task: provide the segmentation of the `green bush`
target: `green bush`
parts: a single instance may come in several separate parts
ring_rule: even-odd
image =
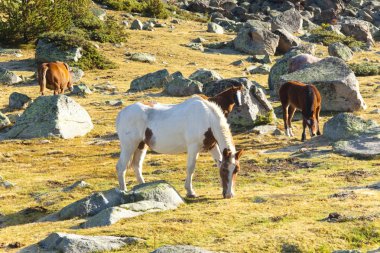
[[[104,5],[113,10],[123,11],[132,12],[142,12],[143,8],[143,4],[140,2],[136,0],[95,0],[96,3]]]
[[[67,50],[73,47],[82,47],[82,57],[76,62],[71,63],[71,65],[79,67],[84,70],[93,69],[93,68],[104,69],[115,68],[116,66],[114,63],[108,60],[102,55],[98,51],[94,45],[83,38],[74,34],[67,34],[60,32],[52,32],[43,34],[38,38],[45,42],[52,43],[56,46],[62,50]]]
[[[270,110],[272,111],[268,111],[266,114],[258,115],[257,116],[256,121],[254,123],[255,126],[264,125],[270,124],[275,122],[275,115],[273,110]]]
[[[0,42],[4,44],[16,44],[27,43],[36,39],[39,34],[48,31],[65,31],[73,25],[73,21],[87,9],[91,2],[90,0],[62,0],[58,1],[44,0],[35,1],[23,0],[18,1],[10,0],[0,0],[0,14],[2,18],[0,21]]]
[[[167,9],[166,10],[165,6],[161,0],[145,0],[144,6],[143,9],[143,15],[148,17],[152,17],[156,18],[165,19],[169,16]]]
[[[365,42],[358,41],[354,38],[350,36],[346,36],[335,33],[337,32],[327,30],[328,25],[322,25],[322,26],[311,31],[312,37],[312,41],[317,43],[321,42],[326,46],[336,42],[340,42],[346,45],[351,48],[357,47],[362,48],[365,46]]]
[[[350,69],[354,72],[356,76],[367,76],[380,75],[380,64],[377,64],[366,62],[357,64],[355,63],[349,64]]]

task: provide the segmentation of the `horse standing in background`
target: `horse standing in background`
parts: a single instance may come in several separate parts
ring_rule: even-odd
[[[44,95],[45,91],[45,88],[47,88],[54,91],[54,95],[63,94],[66,88],[72,91],[73,89],[73,83],[72,76],[70,72],[70,69],[67,63],[56,61],[58,62],[42,63],[38,68],[38,80],[40,88],[41,95]]]
[[[192,186],[192,180],[196,162],[199,153],[202,149],[209,151],[218,165],[222,182],[224,199],[233,197],[233,189],[237,173],[240,169],[239,160],[243,150],[236,152],[229,126],[220,107],[214,103],[208,101],[198,96],[195,96],[177,105],[155,104],[144,104],[139,102],[126,107],[118,114],[116,125],[118,135],[121,147],[120,157],[117,164],[117,168],[118,178],[121,190],[126,190],[125,181],[125,175],[127,168],[131,166],[139,183],[144,183],[144,179],[142,175],[142,164],[148,148],[158,153],[171,154],[175,154],[187,152],[187,174],[185,185],[188,197],[197,197]]]
[[[320,135],[319,122],[319,116],[321,108],[321,96],[317,88],[313,85],[307,85],[303,83],[295,81],[291,81],[286,83],[281,86],[279,91],[279,95],[283,110],[283,116],[285,131],[288,136],[294,136],[292,131],[291,122],[293,117],[296,110],[297,109],[301,110],[303,118],[303,126],[302,141],[306,140],[306,135],[305,130],[307,125],[309,129],[311,137],[316,135]]]
[[[240,106],[242,105],[241,98],[241,92],[243,88],[242,84],[241,86],[233,86],[229,88],[212,97],[208,97],[204,95],[199,95],[203,98],[215,103],[220,106],[226,118],[233,109],[235,105],[239,107]]]

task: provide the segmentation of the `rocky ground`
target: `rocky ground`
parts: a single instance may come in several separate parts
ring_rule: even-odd
[[[23,140],[13,139],[0,141],[0,249],[9,252],[13,252],[46,239],[41,245],[53,245],[51,241],[75,239],[71,234],[87,236],[112,236],[111,245],[121,245],[123,249],[107,248],[94,248],[116,252],[151,252],[163,245],[192,245],[212,251],[237,252],[330,252],[341,249],[358,249],[363,252],[380,248],[380,209],[379,202],[380,162],[377,156],[372,159],[360,159],[344,156],[336,152],[341,146],[354,144],[340,143],[323,136],[301,143],[301,128],[300,113],[295,116],[294,128],[295,138],[290,138],[283,135],[262,134],[257,130],[238,131],[233,135],[237,146],[246,150],[241,162],[242,167],[237,182],[236,197],[229,201],[222,198],[218,172],[208,154],[202,153],[198,159],[194,185],[199,197],[195,199],[188,199],[176,209],[171,208],[164,212],[151,212],[120,220],[110,226],[94,227],[79,225],[89,220],[79,214],[68,218],[35,223],[40,219],[60,211],[63,207],[97,192],[107,191],[117,186],[115,168],[119,152],[119,144],[115,134],[115,117],[124,106],[139,101],[155,101],[165,103],[179,103],[187,97],[174,97],[162,93],[162,89],[157,88],[135,93],[128,93],[131,81],[143,75],[166,68],[170,74],[180,70],[185,78],[201,67],[217,71],[223,78],[246,77],[263,87],[278,119],[274,125],[283,133],[282,114],[278,100],[270,95],[267,71],[262,74],[247,74],[246,68],[255,65],[244,60],[249,56],[230,48],[206,50],[193,50],[187,46],[194,38],[203,37],[209,43],[230,41],[236,37],[236,32],[209,33],[207,24],[190,21],[182,21],[173,25],[168,19],[166,27],[150,30],[129,30],[128,42],[119,45],[105,44],[99,45],[102,52],[119,66],[116,70],[87,70],[81,81],[94,91],[85,97],[69,96],[85,109],[92,119],[93,129],[85,136],[72,139],[40,138]],[[9,109],[9,96],[14,92],[25,94],[35,100],[39,95],[39,88],[33,78],[35,67],[33,49],[23,49],[20,55],[0,55],[0,67],[13,71],[27,81],[20,84],[0,86],[0,109],[11,121],[24,111]],[[186,155],[160,155],[149,152],[145,160],[143,172],[146,181],[166,180],[179,192],[180,196],[185,196],[184,184]],[[379,122],[380,76],[358,77],[360,91],[367,108],[354,114],[366,120],[370,119]],[[380,47],[378,43],[369,51],[355,52],[349,62],[357,63],[379,59]],[[133,53],[151,53],[157,59],[152,63],[131,61]],[[321,58],[328,57],[328,47],[316,45],[315,55]],[[132,171],[128,171],[126,178],[128,190],[137,184]],[[321,126],[337,113],[323,112]],[[272,56],[272,67],[282,56]],[[61,250],[62,244],[48,249]],[[84,180],[75,187],[69,187],[79,180]],[[332,137],[337,129],[332,123]],[[355,131],[348,131],[348,135],[356,135]],[[109,10],[109,15],[120,15]],[[132,212],[139,212],[140,206]],[[241,64],[231,64],[241,60]],[[161,249],[155,252],[168,252]],[[156,203],[155,207],[163,207]]]

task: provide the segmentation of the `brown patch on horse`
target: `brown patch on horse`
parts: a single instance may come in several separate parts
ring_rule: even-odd
[[[153,133],[151,129],[149,128],[147,128],[145,132],[145,137],[144,141],[146,145],[147,144],[150,147],[152,147],[153,143]]]
[[[208,151],[209,150],[211,150],[216,144],[217,143],[215,138],[212,132],[211,128],[207,128],[209,129],[204,133],[205,139],[203,141],[203,148]]]
[[[138,146],[138,149],[142,150],[145,149],[146,144],[145,143],[144,141],[141,141]]]

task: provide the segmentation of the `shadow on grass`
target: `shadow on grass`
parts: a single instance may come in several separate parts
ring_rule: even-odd
[[[3,68],[12,71],[36,71],[37,69],[37,64],[36,64],[34,59],[26,59],[22,60],[13,60],[5,62],[0,62],[0,68]]]
[[[2,216],[0,218],[0,228],[2,228],[12,226],[21,225],[34,222],[47,215],[49,210],[41,206],[35,206],[33,207],[29,207],[22,210],[16,213]]]

